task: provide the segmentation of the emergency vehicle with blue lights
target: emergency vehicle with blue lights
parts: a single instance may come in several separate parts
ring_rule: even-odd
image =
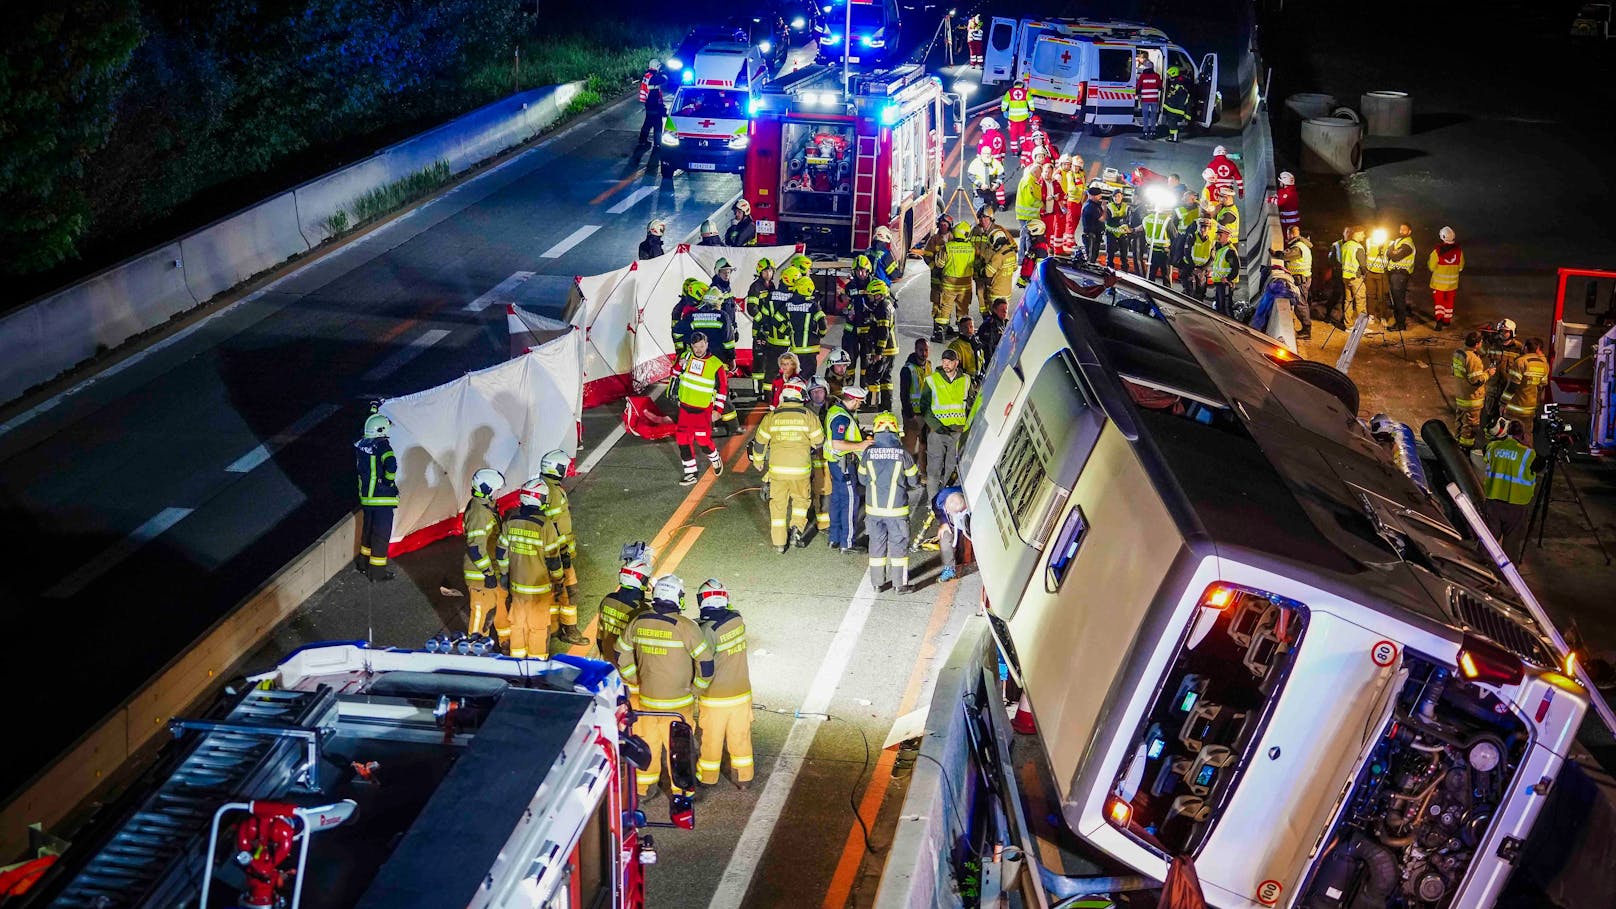
[[[744,167],[749,139],[750,113],[769,78],[769,68],[757,47],[739,42],[716,42],[705,45],[689,62],[670,57],[667,67],[671,78],[677,81],[662,133],[659,157],[661,177],[671,178],[677,170],[736,173]]]

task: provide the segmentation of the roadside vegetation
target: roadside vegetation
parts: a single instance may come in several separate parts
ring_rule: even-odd
[[[567,109],[572,116],[631,91],[648,58],[666,52],[683,32],[678,26],[620,15],[609,0],[572,15],[501,0],[399,0],[382,6],[362,0],[292,0],[268,5],[251,0],[83,0],[70,9],[27,3],[0,37],[0,276],[7,280],[0,311],[122,258],[517,90],[587,78],[589,84]],[[357,200],[350,213],[354,227],[443,183],[425,171]]]

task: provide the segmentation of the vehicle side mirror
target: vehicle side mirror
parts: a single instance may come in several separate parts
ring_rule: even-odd
[[[625,759],[637,769],[645,770],[651,767],[653,759],[650,748],[643,738],[632,734],[623,735],[620,745],[620,752]]]
[[[692,797],[685,795],[670,795],[670,821],[673,826],[679,829],[688,830],[695,829],[695,818]]]
[[[684,791],[694,791],[697,785],[695,741],[692,726],[683,720],[675,719],[670,724],[668,747],[668,756],[669,770],[674,789]]]

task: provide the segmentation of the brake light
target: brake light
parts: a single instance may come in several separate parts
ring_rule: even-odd
[[[1524,667],[1520,660],[1490,642],[1466,636],[1458,655],[1458,664],[1461,675],[1468,680],[1492,684],[1512,685],[1520,683],[1524,677]]]
[[[1214,584],[1209,586],[1201,601],[1201,605],[1221,610],[1230,605],[1234,600],[1235,592],[1233,588],[1220,584]]]
[[[1079,105],[1083,104],[1086,99],[1086,90],[1087,86],[1085,81],[1078,84],[1076,95],[1076,100]]]
[[[1130,803],[1113,794],[1107,801],[1105,812],[1106,818],[1111,824],[1120,828],[1127,828],[1131,819],[1132,807]]]

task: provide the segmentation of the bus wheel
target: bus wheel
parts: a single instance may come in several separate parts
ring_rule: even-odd
[[[1302,359],[1282,361],[1282,368],[1297,378],[1335,397],[1356,417],[1360,404],[1360,392],[1354,381],[1346,374],[1326,364]]]

